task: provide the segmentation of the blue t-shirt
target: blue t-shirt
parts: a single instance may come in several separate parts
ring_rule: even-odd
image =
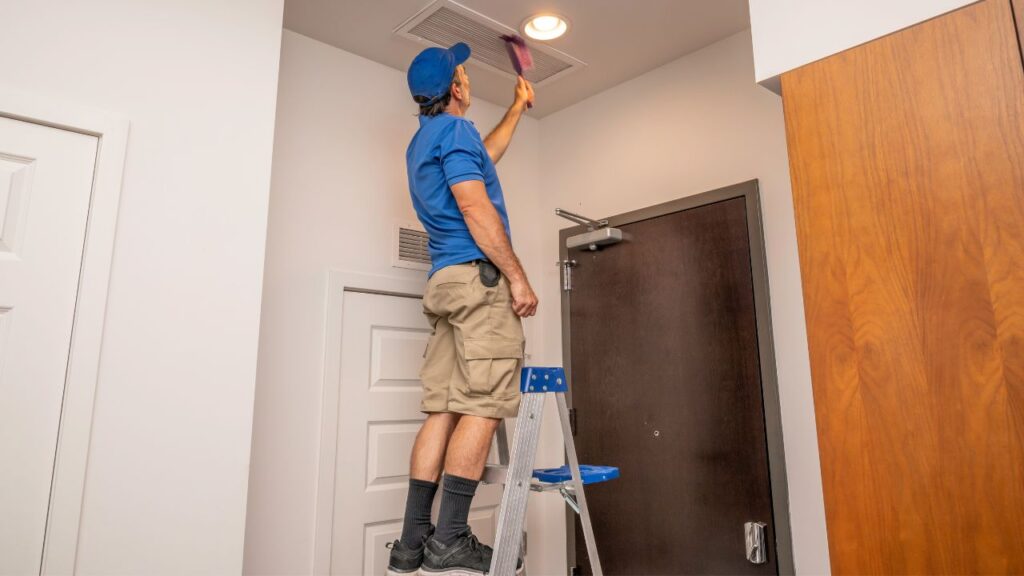
[[[429,237],[428,246],[432,262],[431,274],[444,267],[486,257],[473,239],[461,212],[451,191],[451,186],[468,180],[478,180],[484,183],[488,196],[503,221],[506,232],[511,239],[507,213],[501,188],[494,165],[475,126],[466,119],[444,113],[433,117],[419,116],[420,127],[407,149],[407,171],[410,191],[414,208]]]

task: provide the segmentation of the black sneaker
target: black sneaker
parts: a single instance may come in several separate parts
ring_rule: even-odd
[[[424,550],[424,558],[420,571],[422,575],[436,576],[440,575],[449,576],[475,576],[488,574],[490,567],[493,551],[491,547],[480,543],[476,536],[469,529],[454,542],[447,546],[432,538],[427,541]],[[522,559],[518,559],[516,574],[521,575],[523,570]]]
[[[423,541],[420,546],[416,548],[412,548],[405,545],[399,539],[386,545],[387,548],[391,550],[388,567],[386,572],[387,576],[397,576],[417,574],[424,559],[424,552],[426,540],[434,533],[432,528],[429,533],[425,535]]]

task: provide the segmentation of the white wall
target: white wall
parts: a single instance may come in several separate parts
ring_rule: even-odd
[[[971,3],[975,0],[749,0],[756,81],[769,83],[782,73],[913,25]]]
[[[241,571],[262,275],[283,0],[93,0],[89,2],[37,0],[30,2],[4,2],[0,27],[0,54],[4,54],[3,87],[123,114],[131,123],[96,400],[76,571],[83,574],[229,574]]]
[[[755,178],[760,179],[772,312],[787,463],[796,568],[802,574],[829,573],[821,484],[797,249],[781,100],[752,82],[751,40],[745,31],[542,119],[541,125],[542,163],[545,191],[540,204],[540,221],[544,224],[543,262],[558,260],[556,230],[568,224],[550,214],[559,206],[597,219]],[[540,329],[550,361],[560,358],[560,330],[557,304],[543,309]],[[557,303],[559,286],[555,267],[545,268],[541,302]]]
[[[282,50],[258,379],[245,568],[246,574],[304,574],[312,571],[314,521],[321,406],[325,299],[328,270],[424,279],[426,273],[392,268],[390,255],[394,223],[416,221],[409,197],[404,160],[405,148],[418,126],[404,73],[286,30]],[[528,271],[535,270],[539,242],[532,223],[538,194],[539,132],[537,122],[528,118],[521,121],[514,142],[498,167],[508,203],[514,238]],[[498,122],[504,110],[475,98],[469,116],[483,132]]]
[[[743,32],[539,121],[526,118],[499,170],[508,200],[516,247],[541,298],[539,316],[527,322],[528,350],[534,365],[558,365],[561,359],[556,231],[567,224],[552,214],[557,206],[596,216],[607,216],[758,177],[761,186],[797,570],[804,575],[829,572],[822,497],[781,100],[750,82],[753,70],[750,37]],[[245,570],[249,574],[297,574],[311,571],[322,371],[326,273],[330,269],[404,277],[420,274],[390,267],[391,227],[395,221],[413,219],[402,159],[408,140],[417,127],[402,73],[288,31],[284,35],[275,146]],[[565,567],[564,505],[557,499],[538,494],[530,502],[530,573],[559,574]],[[560,437],[552,406],[548,406],[545,440],[539,451],[538,466],[561,463]],[[477,99],[469,115],[486,131],[503,111]]]

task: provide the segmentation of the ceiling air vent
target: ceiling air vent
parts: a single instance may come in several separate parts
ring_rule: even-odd
[[[393,267],[423,270],[429,270],[431,266],[431,261],[428,249],[428,234],[420,228],[411,225],[399,224],[396,228],[396,249],[393,253]]]
[[[516,75],[511,63],[503,40],[499,37],[504,34],[517,34],[518,31],[450,0],[436,0],[396,29],[396,34],[430,46],[448,47],[458,42],[466,42],[473,52],[470,61],[512,78]],[[537,86],[542,86],[585,66],[584,62],[546,45],[528,42],[535,66],[523,75]]]

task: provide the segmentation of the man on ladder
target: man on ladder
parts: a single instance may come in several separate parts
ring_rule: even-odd
[[[407,171],[413,205],[429,236],[429,248],[433,266],[423,301],[424,311],[433,327],[421,374],[424,390],[421,410],[428,414],[414,445],[410,467],[410,483],[401,538],[391,544],[388,574],[485,574],[490,569],[492,552],[471,533],[467,521],[470,505],[482,475],[494,433],[504,418],[516,416],[520,405],[519,377],[525,341],[520,318],[534,315],[539,303],[511,246],[507,211],[494,165],[503,156],[522,114],[533,99],[533,88],[523,77],[517,79],[514,102],[496,128],[483,140],[473,124],[464,117],[470,103],[470,81],[462,64],[471,56],[469,46],[459,43],[449,49],[427,48],[414,59],[408,71],[409,89],[420,108],[419,129],[407,149]],[[431,507],[443,469],[445,473],[438,525],[431,525]]]

